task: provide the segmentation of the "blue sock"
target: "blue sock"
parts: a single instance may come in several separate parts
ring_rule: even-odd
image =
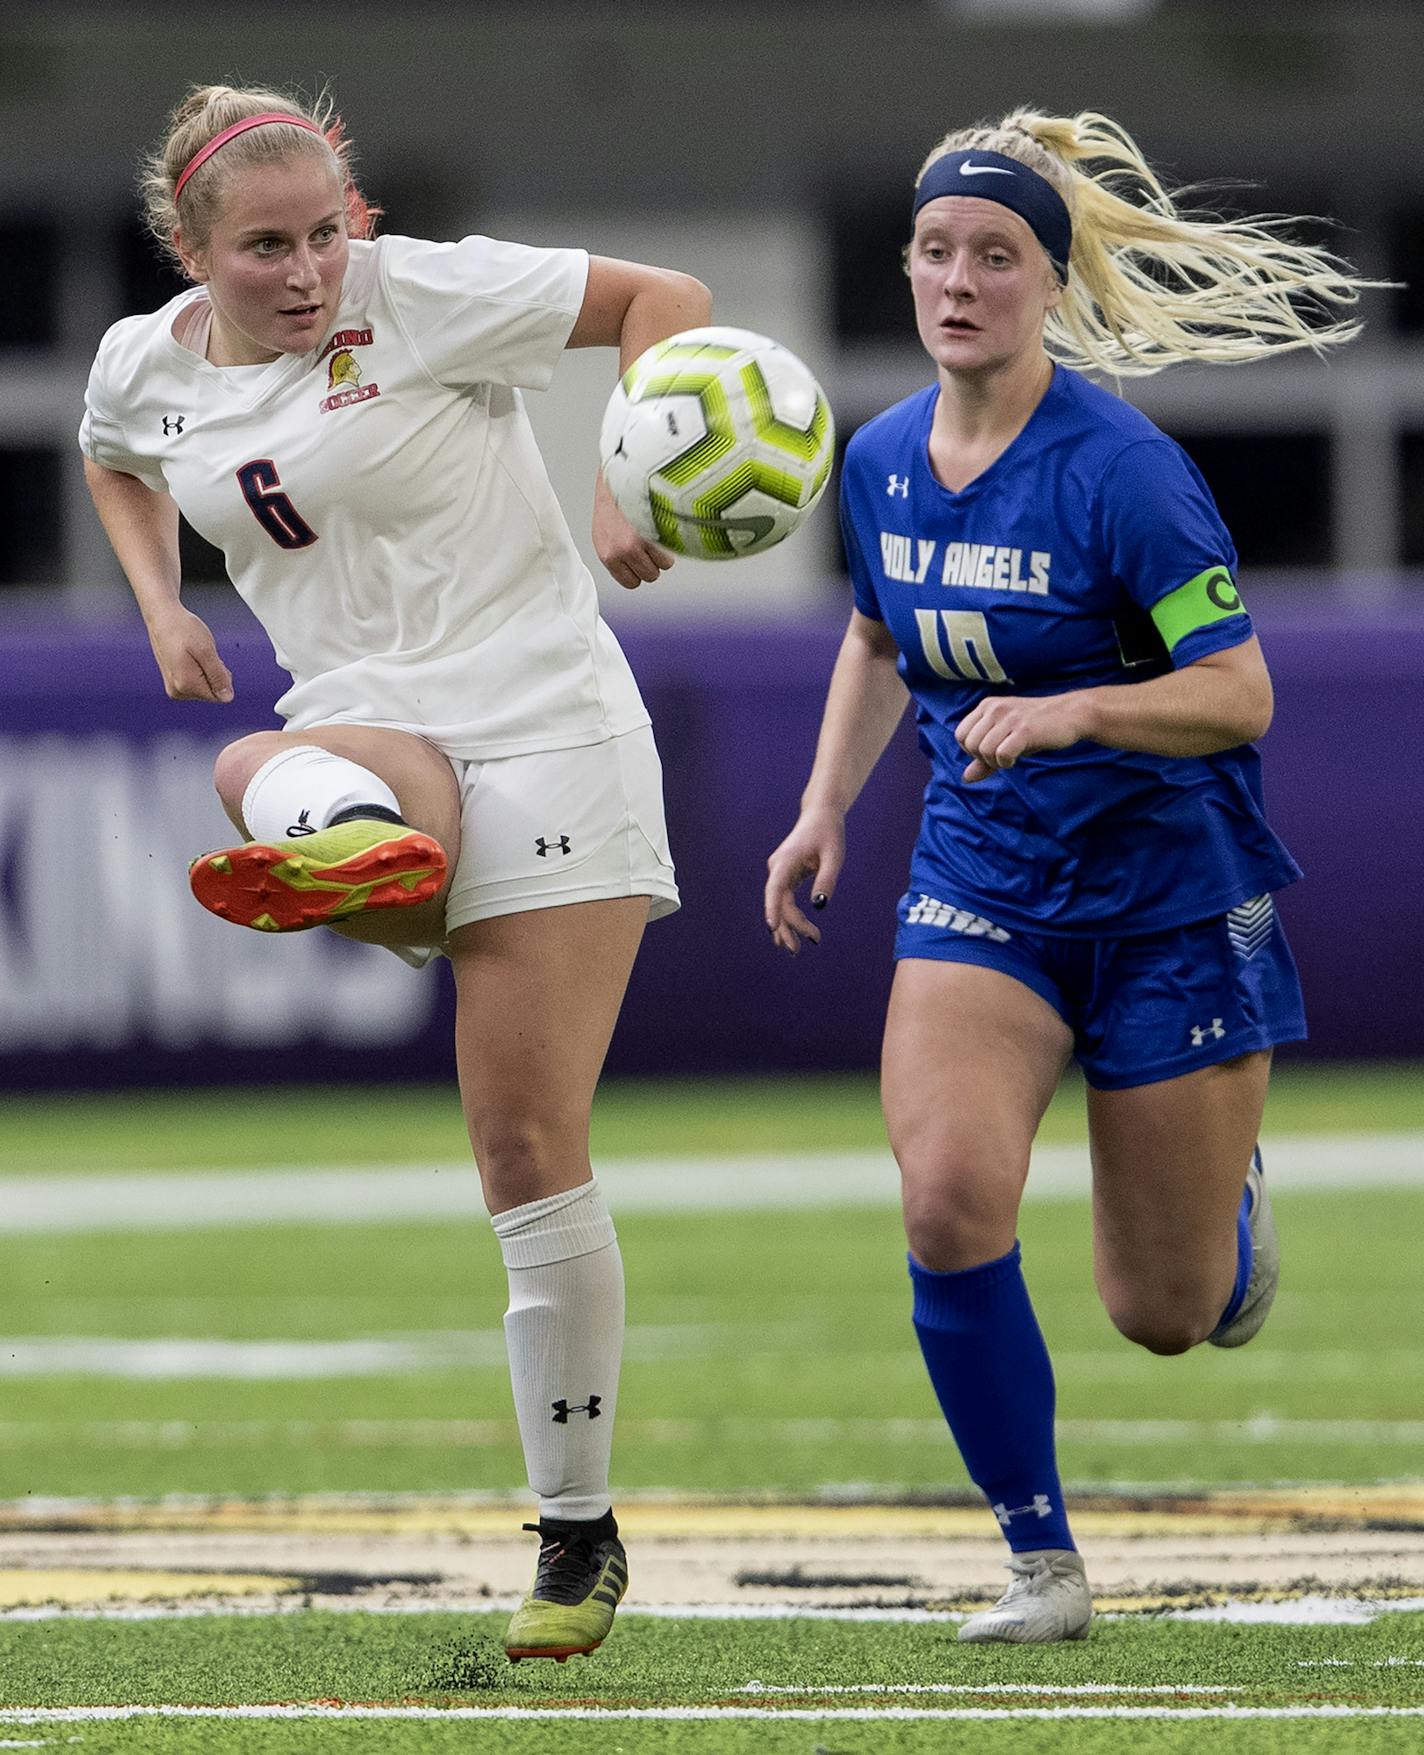
[[[1057,1469],[1054,1438],[1055,1388],[1051,1362],[1028,1295],[1017,1245],[999,1260],[958,1272],[935,1272],[908,1258],[914,1293],[913,1321],[934,1390],[971,1478],[984,1493],[1013,1551],[1075,1547],[1069,1528]]]
[[[1218,1330],[1228,1325],[1237,1316],[1245,1297],[1253,1266],[1253,1244],[1250,1227],[1250,1216],[1253,1204],[1249,1182],[1244,1189],[1237,1217],[1237,1265],[1232,1294],[1218,1324]]]

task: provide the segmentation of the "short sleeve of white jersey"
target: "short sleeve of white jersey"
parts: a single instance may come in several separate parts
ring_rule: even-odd
[[[582,304],[589,272],[586,250],[539,248],[472,236],[451,244],[388,236],[377,241],[379,269],[386,298],[416,356],[434,381],[448,388],[461,389],[485,382],[527,389],[546,389]]]
[[[111,329],[104,338],[92,367],[86,390],[84,414],[79,429],[78,442],[84,454],[102,467],[134,476],[155,492],[166,491],[166,482],[152,455],[143,456],[132,449],[127,441],[122,423],[114,412],[115,402],[106,380],[106,362],[118,345],[120,324]]]

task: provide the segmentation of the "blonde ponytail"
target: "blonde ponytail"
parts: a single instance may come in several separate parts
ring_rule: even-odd
[[[1090,111],[1062,119],[1019,108],[995,126],[979,125],[950,133],[931,151],[915,181],[943,154],[973,148],[1014,157],[1047,179],[1066,201],[1074,226],[1068,285],[1045,323],[1045,345],[1050,355],[1068,365],[1123,376],[1148,375],[1179,361],[1234,363],[1307,347],[1319,353],[1358,335],[1361,325],[1348,313],[1363,289],[1389,284],[1361,278],[1348,262],[1328,252],[1290,241],[1287,216],[1258,216],[1237,220],[1181,210],[1125,129],[1105,115]]]

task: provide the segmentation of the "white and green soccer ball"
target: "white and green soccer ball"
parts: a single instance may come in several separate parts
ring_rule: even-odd
[[[603,475],[617,505],[641,536],[677,553],[714,561],[762,553],[789,535],[808,517],[826,487],[834,455],[834,424],[827,401],[814,376],[792,352],[765,336],[737,328],[705,327],[678,333],[650,347],[624,373],[607,406],[601,429],[600,452]]]

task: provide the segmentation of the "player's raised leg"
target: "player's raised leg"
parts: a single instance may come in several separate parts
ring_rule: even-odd
[[[438,944],[443,938],[443,893],[459,847],[459,792],[449,760],[419,736],[391,729],[339,726],[302,733],[258,732],[229,745],[218,758],[214,781],[227,814],[248,840],[201,855],[190,867],[190,883],[199,902],[222,918],[266,932],[294,931],[324,924],[373,943]]]
[[[1264,1109],[1271,1055],[1262,1049],[1178,1077],[1122,1090],[1089,1090],[1088,1105],[1094,1177],[1094,1249],[1097,1286],[1109,1315],[1122,1333],[1157,1354],[1178,1354],[1206,1339],[1237,1345],[1259,1330],[1274,1297],[1279,1254],[1256,1149]]]
[[[605,1637],[627,1583],[626,1561],[612,1512],[609,1471],[624,1323],[623,1271],[613,1224],[590,1166],[588,1132],[594,1091],[647,917],[647,897],[624,897],[507,914],[456,928],[448,946],[457,986],[456,1057],[467,1124],[510,1283],[506,1330],[515,1403],[530,1484],[538,1498],[540,1549],[533,1588],[511,1622],[504,1641],[510,1657],[563,1657],[593,1650]]]
[[[1015,1229],[1032,1140],[1073,1045],[1070,1030],[1044,998],[999,970],[957,962],[905,958],[897,966],[885,1037],[882,1089],[887,1126],[901,1172],[916,1329],[932,1384],[970,1476],[984,1494],[1009,1544],[1012,1581],[1002,1600],[961,1627],[961,1640],[1041,1643],[1083,1636],[1092,1605],[1064,1507],[1054,1440],[1055,1390],[1052,1368],[1024,1281]]]

